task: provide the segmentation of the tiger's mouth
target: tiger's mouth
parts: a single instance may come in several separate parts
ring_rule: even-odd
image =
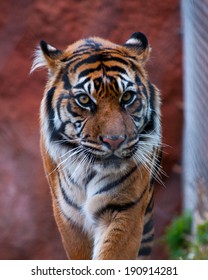
[[[108,151],[98,150],[86,148],[86,150],[90,158],[91,157],[92,158],[94,163],[102,164],[106,166],[107,165],[120,165],[127,162],[129,160],[134,156],[137,151],[138,147],[138,146],[137,142],[136,144],[130,147],[121,149],[122,150]]]
[[[111,155],[105,156],[95,156],[95,160],[99,162],[100,161],[107,162],[107,161],[111,162],[115,162],[124,161],[125,159],[129,159],[131,157],[130,155],[123,157],[118,156],[112,153]]]
[[[127,164],[131,162],[138,150],[139,141],[135,141],[130,143],[126,143],[125,146],[119,148],[115,150],[108,149],[106,146],[90,142],[82,141],[77,141],[73,142],[69,141],[66,141],[60,144],[69,150],[62,156],[64,160],[68,158],[72,160],[72,162],[78,161],[85,162],[87,166],[94,165],[101,165],[104,167],[112,167],[116,168]]]

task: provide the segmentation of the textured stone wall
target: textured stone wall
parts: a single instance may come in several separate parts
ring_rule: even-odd
[[[163,178],[166,189],[162,186],[156,186],[156,201],[155,212],[156,238],[160,237],[165,227],[180,210],[181,196],[180,174],[182,115],[182,85],[181,54],[180,9],[179,1],[164,0],[133,0],[129,1],[119,0],[91,1],[61,0],[57,1],[53,0],[44,1],[39,0],[0,1],[0,217],[0,259],[61,259],[66,258],[53,217],[49,189],[43,171],[39,149],[39,105],[41,100],[47,73],[42,71],[29,75],[33,51],[41,38],[61,49],[79,38],[95,35],[107,38],[119,43],[124,43],[134,31],[142,31],[148,36],[152,49],[152,55],[148,64],[148,68],[151,80],[161,89],[163,102],[162,109],[163,132],[164,136],[163,141],[171,147],[165,149],[163,165],[168,177]],[[159,259],[167,257],[163,244],[156,242],[152,258]]]

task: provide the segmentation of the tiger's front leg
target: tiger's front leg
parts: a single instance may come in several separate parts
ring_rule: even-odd
[[[139,251],[142,235],[143,230],[144,214],[141,205],[137,205],[130,209],[112,213],[107,212],[100,216],[98,221],[98,225],[95,232],[95,237],[93,255],[93,259],[106,260],[131,260],[136,259]]]
[[[91,259],[92,255],[92,243],[87,234],[78,226],[65,219],[56,203],[54,203],[53,206],[54,213],[55,219],[59,229],[62,239],[63,244],[67,255],[68,259],[75,260],[87,260]]]

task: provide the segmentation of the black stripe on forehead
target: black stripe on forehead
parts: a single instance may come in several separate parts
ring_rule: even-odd
[[[73,67],[73,71],[75,71],[81,66],[85,64],[87,65],[90,64],[96,63],[96,62],[100,63],[109,62],[115,63],[117,62],[122,64],[126,66],[128,65],[128,62],[124,59],[120,57],[114,56],[113,56],[109,53],[102,53],[98,52],[100,53],[96,53],[89,56],[87,58],[81,59],[81,56],[79,62],[76,63]]]
[[[97,71],[100,71],[102,69],[102,65],[101,64],[96,67],[94,68],[88,68],[80,72],[79,76],[77,77],[80,79],[89,75]]]
[[[90,55],[92,51],[97,51],[101,50],[102,44],[101,44],[90,39],[86,39],[85,42],[86,43],[81,44],[77,49],[73,51],[73,57],[72,55],[69,59],[71,59],[75,57],[88,54]],[[63,61],[67,61],[68,59],[63,59],[65,60],[61,60]]]
[[[85,39],[85,43],[84,46],[87,47],[91,48],[95,50],[100,50],[100,49],[102,46],[102,44],[93,40],[94,39]]]
[[[97,67],[93,68],[88,68],[84,70],[81,72],[80,73],[78,77],[79,79],[89,75],[90,74],[95,73],[93,72],[99,71],[103,69],[104,69],[106,74],[108,75],[107,71],[108,72],[115,72],[115,74],[120,73],[128,75],[127,74],[127,73],[125,69],[119,66],[106,66],[106,65],[104,66],[101,64],[100,63]]]
[[[98,61],[101,61],[101,58],[99,54],[96,54],[89,56],[86,58],[82,60],[80,58],[80,61],[74,65],[73,70],[75,71],[81,66],[85,64],[92,64]]]
[[[75,89],[83,89],[85,84],[91,80],[91,78],[89,77],[85,78],[87,79],[83,79],[85,80],[79,83],[74,86]]]
[[[111,54],[108,55],[107,53],[107,55],[103,57],[103,61],[106,62],[104,61],[109,62],[118,62],[125,65],[125,66],[129,65],[128,61],[121,57],[116,56],[112,56]]]
[[[110,66],[106,66],[105,64],[105,68],[106,72],[115,72],[116,75],[117,73],[120,74],[121,73],[127,75],[127,73],[125,69],[117,65]]]

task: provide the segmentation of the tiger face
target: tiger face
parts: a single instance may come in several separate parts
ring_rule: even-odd
[[[134,162],[140,163],[149,157],[152,148],[151,143],[156,141],[160,131],[158,106],[159,100],[157,90],[149,81],[144,66],[150,51],[147,39],[143,33],[134,33],[124,45],[117,45],[105,40],[95,37],[79,41],[71,45],[63,52],[58,50],[42,41],[32,70],[43,65],[49,68],[49,78],[44,99],[42,103],[41,114],[42,129],[48,151],[55,160],[61,157],[65,160],[69,159],[73,162],[77,161],[101,167],[118,169]],[[148,144],[144,149],[144,142]]]

